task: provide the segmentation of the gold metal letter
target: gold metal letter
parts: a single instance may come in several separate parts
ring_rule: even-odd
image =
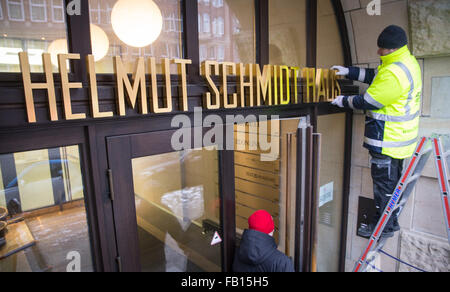
[[[262,105],[261,100],[261,94],[265,105],[272,105],[272,83],[271,79],[272,73],[272,66],[270,65],[265,65],[263,69],[263,73],[261,74],[260,66],[257,63],[255,66],[256,75],[257,97],[257,106],[261,106]]]
[[[340,85],[338,81],[339,77],[335,74],[334,70],[332,70],[333,72],[334,78],[333,76],[333,81],[332,81],[334,85],[333,94],[333,100],[338,96],[340,96],[342,94]]]
[[[113,116],[113,112],[100,112],[99,106],[98,95],[97,83],[95,67],[95,63],[93,55],[89,55],[86,57],[87,65],[87,69],[89,78],[90,90],[90,100],[91,110],[93,118],[102,118],[111,117]]]
[[[162,107],[159,106],[159,101],[157,87],[157,79],[156,62],[154,57],[151,57],[149,62],[150,62],[151,85],[152,87],[152,96],[151,109],[152,113],[167,113],[172,112],[172,95],[171,91],[170,70],[170,63],[169,59],[165,58],[163,62],[164,62],[163,69],[165,77],[166,96],[165,97],[165,105]]]
[[[144,58],[141,57],[137,59],[136,64],[135,71],[132,78],[134,79],[133,87],[124,68],[121,58],[115,55],[114,60],[114,69],[116,74],[117,82],[117,101],[118,111],[120,116],[126,116],[125,102],[124,89],[124,84],[127,91],[129,105],[134,109],[136,106],[136,100],[137,102],[139,87],[140,89],[141,96],[140,113],[143,114],[148,114],[147,95],[145,77],[145,65]]]
[[[305,88],[306,94],[304,92],[304,101],[305,103],[309,103],[314,102],[316,94],[315,73],[315,68],[304,68],[302,71],[302,76],[305,80],[305,84],[307,84],[303,87]]]
[[[301,69],[298,67],[290,67],[290,68],[293,72],[294,91],[294,93],[295,103],[298,104],[298,71]]]
[[[231,67],[232,71],[231,75],[236,75],[236,64],[234,63],[229,62],[225,62],[221,64],[222,68],[222,86],[221,90],[222,94],[224,108],[228,109],[233,108],[237,108],[238,104],[237,97],[237,93],[233,93],[232,96],[233,101],[230,103],[229,101],[227,84],[228,68],[229,67]]]
[[[33,89],[47,89],[48,94],[48,98],[50,117],[51,121],[58,121],[58,116],[57,109],[55,92],[53,76],[50,54],[46,53],[42,55],[44,71],[46,76],[46,83],[31,83],[31,78],[30,67],[28,59],[28,54],[25,52],[20,52],[19,55],[20,64],[22,75],[24,87],[24,91],[27,111],[28,121],[30,123],[36,123],[36,117],[34,103],[33,93]]]
[[[246,105],[253,107],[254,105],[253,84],[253,65],[251,64],[245,65],[241,63],[239,65],[239,73],[240,83],[239,90],[241,107],[246,107]],[[249,94],[247,98],[247,100],[245,96],[245,88],[249,88]],[[248,77],[249,82],[245,82],[245,77]],[[246,74],[247,72],[248,70],[248,74]]]
[[[327,97],[327,92],[325,76],[325,69],[317,69],[316,76],[316,93],[315,102],[320,102],[322,97],[325,100]]]
[[[64,116],[66,120],[86,119],[86,114],[73,114],[72,110],[71,97],[70,89],[77,89],[82,88],[82,83],[78,82],[74,83],[69,82],[67,66],[67,60],[72,59],[80,59],[80,54],[59,54],[58,56],[59,70],[61,79],[62,93],[64,109]]]
[[[280,104],[282,105],[286,105],[290,103],[290,74],[289,67],[287,66],[280,66]],[[286,83],[287,81],[286,88],[286,96],[284,96],[284,84],[283,79],[284,75],[286,78]],[[284,73],[285,71],[285,75]]]
[[[278,69],[279,71],[278,67],[280,66],[275,66],[273,67],[274,83],[274,90],[273,105],[278,105]]]
[[[211,78],[211,66],[215,67],[214,68],[214,75],[218,76],[220,74],[219,69],[219,63],[215,61],[206,61],[203,63],[204,69],[204,77],[206,78],[210,92],[206,92],[203,96],[203,107],[207,109],[213,110],[214,109],[219,109],[221,105],[220,97],[220,93],[214,82]],[[213,104],[211,100],[211,92],[214,92],[215,98],[215,103]]]

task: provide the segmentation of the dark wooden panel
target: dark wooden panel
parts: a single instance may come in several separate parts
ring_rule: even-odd
[[[108,143],[108,149],[109,157],[108,161],[113,177],[113,189],[115,198],[113,203],[114,215],[114,220],[116,232],[116,240],[118,252],[121,260],[121,269],[125,272],[139,272],[140,270],[138,234],[134,193],[133,176],[131,156],[131,148],[130,137],[123,137],[111,138],[107,139]]]
[[[223,232],[222,268],[224,272],[231,272],[232,270],[233,259],[235,251],[236,237],[236,218],[235,205],[234,162],[234,151],[219,151],[219,167],[220,171],[219,180],[221,199],[221,229]]]
[[[255,0],[255,28],[256,50],[256,63],[261,65],[261,67],[269,63],[269,0]]]
[[[198,16],[198,4],[197,0],[182,0],[183,26],[183,36],[184,54],[184,58],[192,60],[192,65],[188,67],[188,74],[191,80],[192,79],[199,76],[199,67],[200,63],[199,50],[199,39]]]
[[[87,83],[87,71],[85,59],[87,55],[92,53],[91,42],[89,12],[89,0],[81,0],[80,3],[81,7],[81,11],[80,15],[70,15],[66,14],[67,26],[68,47],[70,53],[75,53],[80,54],[81,58],[80,60],[75,60],[71,61],[71,67],[76,77],[76,79],[84,83]],[[66,7],[72,0],[65,0],[64,3]]]
[[[307,0],[306,15],[307,41],[306,39],[307,45],[307,55],[306,57],[307,67],[314,68],[317,64],[317,0]]]

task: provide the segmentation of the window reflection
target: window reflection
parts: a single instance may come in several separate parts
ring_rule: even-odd
[[[283,65],[298,66],[302,68],[306,66],[306,0],[269,0],[269,39],[270,45],[269,49],[270,59],[270,63],[276,65]],[[322,0],[318,2],[324,2],[327,0]]]
[[[340,134],[345,132],[345,114],[318,116],[318,132],[322,134],[320,165],[320,176],[319,180],[320,190],[320,199],[324,205],[319,206],[318,214],[317,237],[318,244],[317,251],[317,270],[320,272],[335,272],[339,270],[339,264],[341,231],[343,214],[342,215],[343,194],[344,158],[342,154],[345,150],[345,143],[344,136]]]
[[[42,53],[49,52],[49,47],[54,41],[62,39],[66,45],[66,29],[64,21],[64,7],[63,0],[31,0],[27,1],[19,0],[0,0],[0,72],[20,72],[19,60],[18,53],[24,51],[28,52],[31,72],[43,72],[42,61]],[[54,62],[54,72],[57,72],[56,62]]]
[[[234,155],[235,161],[236,230],[238,239],[242,236],[244,230],[248,228],[248,218],[257,210],[265,210],[271,214],[275,225],[274,238],[279,250],[293,258],[295,251],[295,222],[296,198],[295,194],[296,190],[296,133],[300,120],[297,118],[284,120],[273,120],[268,123],[264,122],[235,126],[235,151]],[[263,140],[271,141],[271,147],[276,147],[280,150],[271,154],[261,149],[261,145],[257,141],[258,137],[264,129],[268,131]],[[268,155],[270,161],[263,161],[260,155]]]
[[[198,22],[199,26],[200,50],[200,62],[207,60],[224,61],[239,63],[255,63],[255,52],[254,23],[254,1],[248,0],[198,0],[199,8]]]
[[[126,70],[131,73],[134,70],[135,60],[140,57],[156,57],[158,65],[162,62],[158,59],[164,58],[175,59],[183,57],[182,44],[181,37],[182,39],[183,28],[180,7],[180,0],[132,0],[136,5],[144,7],[148,4],[155,3],[162,16],[162,26],[161,31],[156,40],[149,45],[142,47],[138,47],[130,45],[130,41],[124,38],[119,32],[114,30],[112,17],[113,9],[119,1],[115,0],[89,0],[90,8],[90,20],[92,24],[95,24],[106,33],[109,43],[109,49],[106,56],[96,62],[96,69],[97,73],[114,73],[112,57],[117,56],[121,57]],[[121,11],[119,11],[123,18],[119,21],[131,26],[132,19],[127,19],[125,14]],[[144,38],[139,36],[139,30],[134,31],[129,29],[124,32],[130,34],[137,33],[136,39],[140,40]],[[162,72],[161,66],[157,66],[158,73]],[[149,6],[148,11],[153,11],[154,6]],[[124,7],[131,5],[132,3],[128,1]],[[127,29],[124,25],[119,26]],[[139,20],[145,20],[143,17]]]
[[[215,232],[220,230],[220,207],[218,181],[218,151],[196,150],[183,151],[132,159],[133,175],[140,250],[140,259],[142,271],[155,272],[216,272],[221,271],[220,244],[210,245]]]
[[[318,68],[330,68],[334,65],[338,64],[343,65],[344,61],[341,38],[340,37],[339,26],[337,22],[337,18],[331,1],[327,0],[325,1],[318,1],[318,8],[317,35],[319,36],[317,39],[317,64]]]
[[[174,59],[183,57],[182,44],[181,40],[183,29],[180,7],[180,0],[90,0],[89,5],[91,28],[92,51],[96,62],[96,73],[113,73],[113,55],[122,57],[126,70],[131,73],[134,69],[134,62],[139,57],[150,57]],[[52,54],[52,61],[54,72],[58,72],[56,55],[68,52],[65,21],[65,8],[63,0],[1,0],[0,5],[0,72],[20,72],[18,53],[24,51],[28,52],[31,72],[43,72],[42,53],[48,52]],[[150,13],[136,19],[147,23],[132,29],[122,23],[118,27],[124,30],[122,34],[118,31],[113,29],[113,9],[118,2],[124,3],[125,8],[130,7],[134,3],[138,9]],[[155,27],[146,22],[154,20],[153,10],[161,11],[161,33],[155,33],[156,40],[152,40],[151,44],[141,47],[137,45],[130,45],[126,38],[136,33],[135,40],[144,40],[150,33],[149,28]],[[126,18],[127,9],[123,9],[117,14],[126,22],[133,24],[136,18]],[[157,66],[158,73],[162,73],[161,66]]]
[[[42,272],[93,271],[88,227],[84,202],[84,192],[81,169],[79,147],[75,146],[64,147],[0,155],[0,272]]]

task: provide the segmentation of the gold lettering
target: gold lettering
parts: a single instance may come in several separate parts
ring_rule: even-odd
[[[325,99],[327,98],[327,93],[324,75],[324,69],[317,69],[316,78],[316,93],[315,102],[320,102],[322,98]]]
[[[54,84],[51,60],[50,54],[46,53],[42,54],[43,64],[44,70],[46,77],[46,83],[32,83],[31,78],[30,67],[28,59],[28,54],[25,52],[20,52],[19,55],[20,65],[22,74],[24,89],[27,113],[29,123],[36,123],[36,118],[33,94],[33,89],[47,89],[48,96],[48,100],[50,116],[51,121],[58,121],[58,117]]]
[[[290,71],[291,69],[293,72],[294,91],[294,95],[295,103],[298,104],[298,71],[301,69],[298,67],[290,67]]]
[[[333,92],[333,99],[337,98],[336,97],[341,95],[342,93],[341,94],[341,89],[340,85],[338,81],[338,77],[332,69],[334,77],[333,78],[334,89]]]
[[[221,64],[222,66],[222,86],[221,90],[222,94],[224,108],[228,109],[237,108],[238,104],[237,95],[237,93],[234,93],[230,96],[232,96],[232,102],[229,101],[228,90],[227,85],[228,87],[227,80],[228,72],[228,68],[231,68],[231,74],[235,76],[236,74],[236,64],[234,63],[229,62],[225,62]]]
[[[260,66],[257,63],[255,66],[256,75],[257,97],[257,106],[261,106],[262,105],[261,100],[261,96],[263,100],[265,105],[272,105],[272,89],[271,84],[272,66],[268,65],[265,65],[263,69],[263,73],[261,74]]]
[[[273,101],[273,105],[278,105],[278,73],[279,67],[275,65],[276,66],[273,66],[274,84],[274,92]]]
[[[335,70],[329,70],[329,90],[330,96],[328,97],[328,101],[333,101],[335,98],[335,84],[336,74]]]
[[[280,66],[280,104],[282,105],[286,105],[290,103],[290,74],[289,67],[287,66]],[[286,95],[284,95],[284,85],[283,78],[286,77]]]
[[[180,106],[180,110],[184,111],[188,111],[188,101],[187,88],[186,67],[187,64],[192,64],[192,60],[176,59],[175,58],[174,63],[179,65],[178,66],[179,75],[181,75],[181,89],[182,93],[179,99]]]
[[[303,103],[331,102],[342,92],[335,70],[307,68],[265,65],[262,70],[260,65],[226,62],[207,61],[202,64],[201,74],[206,80],[209,91],[203,94],[203,108],[210,110],[222,108],[229,109],[269,105],[283,105]],[[164,83],[163,87],[164,95],[162,102],[158,96],[158,84],[155,58],[149,58],[149,72],[151,88],[151,100],[147,98],[146,75],[146,59],[138,58],[135,63],[135,68],[130,80],[120,56],[112,58],[117,84],[117,111],[120,116],[126,116],[126,103],[134,110],[137,106],[141,114],[149,114],[148,101],[152,113],[168,113],[173,111],[173,101],[170,70],[171,64],[176,64],[180,78],[179,91],[179,111],[189,111],[188,95],[187,66],[192,64],[192,60],[184,59],[177,59],[171,60],[164,58],[162,64]],[[58,120],[58,115],[50,54],[46,53],[42,55],[46,83],[32,83],[28,56],[26,52],[21,52],[19,56],[23,79],[26,107],[29,123],[36,123],[36,117],[33,90],[45,88],[48,92],[48,99],[50,118],[53,122]],[[75,60],[80,59],[80,54],[59,54],[58,59],[59,72],[61,79],[63,111],[65,120],[86,119],[86,113],[73,113],[71,98],[71,89],[82,89],[82,82],[69,82],[69,72],[66,65],[68,60]],[[100,112],[99,97],[94,58],[91,54],[86,57],[87,72],[89,79],[90,108],[93,118],[105,118],[115,116],[113,111]],[[228,81],[228,76],[233,76],[239,79],[236,93],[229,94]],[[299,77],[304,83],[303,100],[299,100]],[[220,88],[214,82],[213,76],[220,76],[221,80]],[[256,89],[256,103],[254,93]]]
[[[219,71],[219,63],[215,61],[207,61],[203,63],[204,69],[204,77],[206,78],[210,92],[206,92],[203,96],[203,104],[204,108],[212,110],[215,109],[219,109],[221,105],[220,97],[220,93],[211,77],[211,66],[215,67],[214,68],[214,75],[218,76],[220,74]],[[211,98],[211,90],[214,94],[215,98],[215,102],[213,105]]]
[[[165,75],[165,95],[164,99],[165,101],[163,107],[159,107],[159,100],[157,88],[157,79],[156,62],[153,56],[150,60],[150,66],[152,93],[152,98],[151,109],[152,113],[167,113],[172,112],[173,107],[172,106],[172,95],[171,91],[170,70],[170,63],[169,59],[165,58],[163,60],[163,75]]]
[[[133,86],[131,86],[131,83],[125,70],[122,61],[120,57],[116,56],[114,59],[114,69],[116,74],[117,82],[117,101],[118,111],[120,116],[126,116],[125,102],[124,85],[126,89],[128,97],[128,101],[133,110],[136,106],[136,102],[138,97],[139,88],[141,93],[140,114],[148,114],[147,95],[145,77],[145,65],[144,58],[141,57],[137,59],[135,67],[135,71],[132,77],[134,81]]]
[[[326,76],[327,92],[327,96],[325,100],[326,102],[330,102],[334,100],[334,86],[335,88],[334,81],[334,76],[335,71],[333,70],[328,70],[328,68],[324,74],[325,78]]]
[[[96,76],[95,63],[93,55],[89,55],[86,57],[87,65],[87,70],[89,78],[90,90],[89,89],[90,95],[90,100],[91,110],[93,118],[102,118],[111,117],[113,116],[113,112],[100,112],[99,105],[98,96],[97,81]]]
[[[244,64],[240,63],[239,66],[239,72],[240,84],[239,88],[240,98],[241,107],[245,107],[247,106],[254,107],[253,83],[253,65],[249,64],[245,66]],[[247,97],[247,99],[245,95],[245,88],[249,88],[249,93]],[[248,77],[248,82],[245,81],[245,77]]]
[[[302,95],[304,95],[304,102],[306,103],[310,103],[314,102],[316,94],[315,73],[315,68],[304,68],[302,71],[302,76],[305,80],[305,85],[304,87],[306,92]]]
[[[64,109],[64,115],[66,120],[86,119],[86,114],[73,114],[72,110],[71,97],[70,89],[78,89],[82,88],[82,83],[78,82],[74,83],[69,82],[67,66],[67,60],[72,59],[76,60],[80,59],[80,54],[59,54],[58,57],[59,70],[61,79],[62,93]]]

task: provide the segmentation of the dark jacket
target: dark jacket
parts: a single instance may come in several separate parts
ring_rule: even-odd
[[[233,267],[233,272],[294,272],[294,267],[291,259],[281,252],[277,250],[277,246],[273,237],[255,230],[245,230],[242,239],[240,247],[236,251]]]

